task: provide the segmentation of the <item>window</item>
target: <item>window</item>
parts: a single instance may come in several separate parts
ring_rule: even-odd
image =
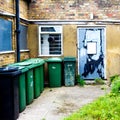
[[[27,28],[28,30],[27,26],[23,25],[20,25],[20,50],[26,50],[27,48]]]
[[[0,52],[7,51],[11,51],[12,49],[12,22],[7,20],[1,19],[0,20]]]
[[[61,55],[62,53],[62,27],[60,26],[40,26],[39,29],[39,55],[47,56],[47,55],[51,56],[49,55]]]

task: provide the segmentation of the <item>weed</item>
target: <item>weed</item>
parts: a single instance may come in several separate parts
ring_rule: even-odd
[[[70,116],[69,117],[64,119],[65,120],[119,120],[120,116],[120,95],[116,95],[114,93],[111,97],[111,95],[107,95],[99,98],[93,102],[89,104],[88,104],[83,107],[78,111],[74,113]]]
[[[77,75],[76,78],[78,85],[83,86],[85,85],[85,80],[80,77],[80,75]]]
[[[101,85],[105,84],[104,80],[100,78],[97,78],[93,81],[95,81],[95,84]]]
[[[111,77],[111,81],[112,83],[111,88],[111,92],[108,94],[104,96],[99,98],[91,103],[88,104],[84,106],[78,111],[74,113],[68,117],[63,120],[89,120],[87,119],[92,120],[119,120],[120,118],[120,94],[117,93],[120,93],[120,76],[118,75],[114,75],[116,76]],[[99,82],[103,84],[103,80],[99,79],[95,79],[95,80],[98,84]]]
[[[47,120],[44,118],[42,118],[42,120]]]
[[[110,77],[110,81],[111,83],[116,80],[120,77],[120,75],[116,74],[117,75],[114,75]]]
[[[120,75],[115,75],[111,77],[110,76],[111,86],[111,92],[116,94],[120,93]]]
[[[111,88],[111,92],[116,93],[114,94],[119,94],[120,92],[120,79],[117,80],[113,82],[112,83]]]

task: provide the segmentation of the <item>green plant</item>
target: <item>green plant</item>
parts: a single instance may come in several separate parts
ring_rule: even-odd
[[[112,82],[111,88],[111,92],[116,93],[114,94],[119,94],[120,92],[120,78],[117,80]]]
[[[76,78],[78,85],[83,86],[85,85],[85,80],[80,77],[80,75],[77,75]]]
[[[99,98],[91,103],[84,106],[78,111],[74,113],[68,117],[63,120],[119,120],[120,116],[120,95],[115,95],[114,93],[110,94],[112,93],[108,94],[104,96]]]
[[[97,78],[93,81],[95,81],[95,84],[99,84],[100,85],[105,84],[105,81],[104,80],[100,78]]]
[[[108,94],[104,96],[99,98],[91,103],[88,104],[84,106],[78,111],[74,113],[68,117],[63,120],[89,120],[87,119],[92,120],[119,120],[120,116],[120,93],[119,95],[120,91],[120,76],[116,76],[116,74],[112,79],[111,92]],[[96,82],[100,81],[101,83],[101,80],[97,79],[96,78]]]
[[[47,120],[44,118],[42,118],[42,120]]]
[[[114,81],[118,80],[120,76],[120,75],[117,74],[110,77],[110,82],[112,83]]]
[[[120,93],[120,75],[115,75],[110,77],[111,87],[111,92],[116,94]]]

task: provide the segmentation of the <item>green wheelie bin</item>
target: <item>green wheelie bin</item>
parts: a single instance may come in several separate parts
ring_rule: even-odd
[[[20,67],[19,65],[19,70],[21,71],[21,75],[19,77],[19,112],[22,112],[26,107],[26,73],[28,72],[28,68],[24,67]]]
[[[65,86],[74,86],[75,84],[75,79],[76,65],[76,58],[75,57],[71,57],[67,56],[69,57],[65,57],[63,61],[64,61],[64,74]]]
[[[33,72],[34,65],[30,62],[27,61],[25,62],[26,61],[18,63],[19,66],[22,66],[27,68],[28,70],[26,73],[26,104],[28,105],[33,101],[34,97],[34,79],[33,81],[34,77]]]
[[[32,58],[25,61],[28,62],[32,62],[30,63],[34,64],[33,72],[34,74],[34,98],[35,98],[39,97],[41,92],[43,91],[44,87],[44,65],[45,61],[43,59],[37,58]]]
[[[40,71],[40,93],[42,93],[44,89],[44,64],[43,64],[39,67]]]
[[[49,58],[46,60],[48,64],[48,70],[49,84],[50,87],[60,87],[62,83],[62,69],[61,71],[62,67],[62,63],[61,65],[62,61],[62,59],[60,58]]]

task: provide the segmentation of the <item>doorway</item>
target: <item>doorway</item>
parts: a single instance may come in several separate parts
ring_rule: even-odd
[[[106,73],[105,68],[106,70],[105,61],[105,57],[106,49],[105,44],[106,46],[105,33],[105,27],[78,27],[77,31],[78,39],[78,72],[81,77],[82,78],[87,80],[88,79],[93,79],[100,78],[105,79],[106,77]]]

